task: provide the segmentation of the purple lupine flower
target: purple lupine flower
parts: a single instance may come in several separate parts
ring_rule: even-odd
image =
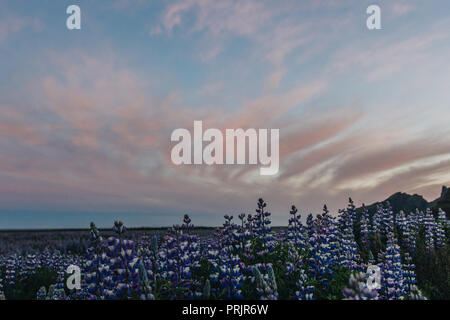
[[[370,289],[367,285],[367,276],[361,272],[360,272],[350,274],[349,283],[349,287],[344,288],[343,291],[344,296],[344,300],[379,300],[377,289]]]
[[[384,262],[382,266],[382,273],[383,277],[382,282],[382,290],[384,298],[389,300],[396,299],[403,299],[406,294],[406,290],[404,281],[400,249],[394,236],[391,232],[388,236],[386,251],[384,255]]]
[[[425,231],[425,243],[426,247],[429,252],[433,250],[435,245],[435,242],[434,237],[435,239],[436,225],[435,220],[430,209],[427,209],[426,215],[425,216],[423,220]]]
[[[352,200],[350,197],[348,208],[347,210],[341,210],[339,218],[340,235],[340,265],[348,268],[352,271],[357,270],[360,262],[360,259],[357,246],[354,235],[353,230],[354,205]]]
[[[361,242],[363,249],[368,250],[370,249],[369,228],[369,222],[368,211],[364,204],[362,206],[362,213],[360,222],[360,226]]]

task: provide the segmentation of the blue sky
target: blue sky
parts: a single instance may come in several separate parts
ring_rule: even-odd
[[[0,228],[85,227],[92,219],[100,226],[108,226],[118,217],[131,226],[157,226],[178,223],[183,213],[189,213],[196,225],[218,225],[224,214],[252,213],[259,196],[268,202],[277,225],[286,224],[290,205],[295,204],[303,214],[318,212],[325,202],[334,212],[345,206],[349,195],[359,204],[381,200],[398,191],[423,194],[429,201],[437,198],[441,185],[450,183],[449,97],[450,69],[450,4],[446,1],[271,1],[193,0],[171,1],[116,0],[106,1],[0,1]],[[280,128],[280,172],[276,176],[262,177],[255,166],[232,167],[176,166],[170,163],[170,133],[177,128],[192,128],[193,120],[203,120],[205,126],[217,128]],[[366,7],[374,2],[381,7],[382,30],[367,30]],[[65,9],[72,4],[81,6],[82,30],[67,30]]]

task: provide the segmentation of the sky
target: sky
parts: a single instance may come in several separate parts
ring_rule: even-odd
[[[304,0],[177,0],[173,1],[115,0],[70,0],[12,1],[0,0],[0,229],[88,227],[90,220],[102,227],[112,226],[114,220],[119,219],[129,226],[168,226],[181,223],[183,214],[189,214],[195,225],[216,226],[222,223],[224,214],[254,213],[258,197],[266,200],[275,225],[286,225],[291,204],[295,204],[304,217],[310,212],[319,213],[325,202],[333,213],[345,207],[349,196],[358,205],[381,201],[397,191],[420,194],[430,201],[438,197],[442,186],[450,184],[450,3],[446,0],[419,1]],[[261,176],[256,165],[175,166],[171,161],[171,132],[178,128],[192,129],[194,120],[202,120],[204,128],[278,128],[280,132],[280,169],[277,175]],[[68,30],[66,8],[74,3],[81,8],[81,30]],[[381,30],[368,30],[366,8],[375,3],[381,8]]]

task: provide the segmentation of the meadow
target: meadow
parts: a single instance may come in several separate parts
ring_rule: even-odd
[[[351,198],[347,207],[332,215],[325,205],[322,213],[315,216],[309,214],[303,220],[298,209],[294,205],[286,215],[287,226],[272,228],[267,202],[259,198],[255,214],[225,215],[223,225],[216,228],[199,228],[194,226],[189,216],[185,214],[179,224],[167,229],[127,229],[122,221],[116,221],[110,230],[98,229],[93,221],[85,230],[0,231],[0,299],[13,300],[75,300],[138,299],[144,300],[199,299],[206,300],[227,299],[336,300],[345,299],[368,300],[395,300],[450,299],[450,282],[449,223],[443,210],[431,211],[394,212],[388,201],[379,206],[372,215],[365,207],[357,211]],[[66,284],[69,275],[66,271],[71,264],[81,268],[81,288],[69,290]],[[368,267],[379,270],[374,283],[374,275],[368,272]]]

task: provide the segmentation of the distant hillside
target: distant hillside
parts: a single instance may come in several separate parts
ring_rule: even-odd
[[[438,210],[440,208],[446,212],[447,218],[450,218],[450,191],[448,187],[444,186],[442,188],[441,195],[439,198],[431,202],[430,202],[429,206],[433,211],[434,212]]]
[[[412,195],[406,193],[398,192],[381,202],[376,202],[370,205],[365,205],[371,216],[376,210],[378,204],[383,204],[387,201],[389,201],[392,207],[394,212],[398,212],[402,210],[407,213],[414,211],[418,208],[420,210],[426,210],[430,204],[420,195],[416,194]],[[362,209],[358,207],[357,212],[359,213]]]
[[[370,215],[372,215],[376,210],[378,204],[383,204],[387,201],[389,201],[392,207],[394,212],[396,213],[402,210],[406,213],[412,212],[417,208],[420,210],[424,211],[428,208],[432,209],[433,212],[436,212],[440,208],[446,212],[447,218],[450,218],[450,189],[444,185],[441,192],[441,196],[433,201],[427,202],[422,196],[417,194],[411,195],[406,193],[398,192],[392,195],[388,198],[381,202],[376,202],[365,207],[368,209]],[[361,214],[362,208],[357,208],[357,212]]]

